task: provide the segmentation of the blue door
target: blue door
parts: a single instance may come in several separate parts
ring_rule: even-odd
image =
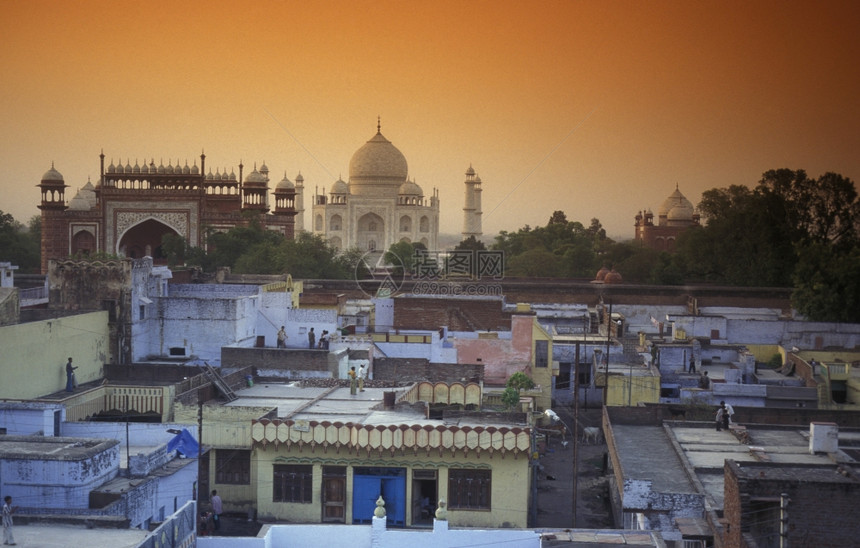
[[[355,467],[353,477],[353,523],[371,523],[377,500],[380,496],[384,499],[388,526],[405,526],[406,492],[406,470],[402,468],[385,468]]]

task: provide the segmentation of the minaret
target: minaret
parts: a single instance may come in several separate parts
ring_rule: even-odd
[[[305,212],[303,194],[304,196],[304,185],[303,183],[304,179],[300,172],[295,179],[295,205],[296,213],[294,227],[296,234],[304,230],[304,225],[303,221]]]
[[[462,235],[464,240],[472,236],[479,240],[482,236],[481,181],[470,164],[466,172],[465,189],[464,222]]]
[[[41,211],[41,274],[47,274],[48,259],[65,259],[69,254],[69,246],[67,238],[68,227],[65,223],[63,213],[67,208],[64,196],[66,185],[62,175],[56,171],[52,161],[52,167],[43,175],[39,185],[41,196],[41,202],[38,207]]]

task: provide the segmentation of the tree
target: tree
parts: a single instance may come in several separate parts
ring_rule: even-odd
[[[22,273],[38,272],[40,265],[40,250],[41,244],[40,237],[41,219],[37,217],[31,218],[29,229],[19,222],[10,214],[0,211],[0,260],[8,261],[19,267]]]
[[[405,273],[411,273],[417,258],[416,255],[416,249],[424,249],[423,244],[414,244],[404,241],[393,243],[383,257],[385,263],[392,266],[395,274],[401,276]]]
[[[508,410],[512,409],[518,404],[520,399],[520,395],[518,391],[514,388],[508,387],[502,393],[501,400]]]
[[[840,246],[840,250],[850,249],[858,240],[858,219],[860,215],[860,204],[853,182],[835,173],[827,173],[817,179],[812,179],[802,170],[778,169],[765,172],[754,190],[738,185],[706,191],[698,208],[706,222],[702,230],[690,230],[678,241],[677,254],[689,277],[735,285],[789,287],[798,282],[795,270],[799,260],[799,250],[810,242],[829,243]]]
[[[811,242],[798,247],[798,261],[794,274],[795,288],[792,294],[792,305],[811,321],[860,323],[860,246],[856,245],[850,249],[843,251],[835,244],[823,242]]]
[[[170,268],[185,264],[188,245],[185,239],[176,234],[169,233],[162,236],[162,251],[168,262]]]
[[[514,233],[503,231],[496,237],[493,249],[503,251],[505,256],[506,274],[513,276],[534,276],[560,278],[583,277],[591,277],[596,270],[598,252],[603,252],[607,246],[612,245],[598,219],[592,219],[590,226],[587,230],[580,222],[569,221],[563,211],[554,211],[546,226],[533,229],[527,226]]]
[[[486,250],[486,246],[483,242],[479,240],[473,235],[472,235],[467,238],[463,240],[455,246],[454,250],[459,251],[481,251]]]
[[[523,372],[519,371],[511,375],[506,382],[506,387],[515,389],[518,393],[522,390],[528,390],[534,388],[535,385],[533,380]]]

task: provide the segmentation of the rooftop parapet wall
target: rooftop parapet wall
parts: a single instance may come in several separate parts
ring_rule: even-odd
[[[380,380],[402,381],[411,382],[424,381],[450,383],[468,381],[481,383],[484,378],[484,366],[480,364],[454,364],[432,363],[425,359],[393,358],[376,358],[373,363],[373,378]]]
[[[512,454],[515,458],[529,455],[531,440],[531,429],[516,427],[464,427],[444,425],[365,425],[352,423],[281,420],[264,420],[253,420],[251,435],[253,447],[264,449],[268,446],[290,445],[309,446],[315,451],[318,447],[325,451],[333,447],[337,452],[344,448],[349,452],[403,454],[409,452],[413,453],[450,452],[474,453],[478,456],[488,453],[491,458],[498,453],[502,455]]]
[[[461,383],[429,382],[419,382],[409,389],[406,393],[401,396],[400,400],[412,403],[422,401],[430,404],[463,405],[473,405],[480,408],[482,400],[482,392],[481,385],[476,383],[465,384]]]

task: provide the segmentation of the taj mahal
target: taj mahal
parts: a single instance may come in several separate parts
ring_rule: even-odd
[[[211,168],[204,153],[192,163],[143,161],[109,160],[101,152],[98,182],[87,182],[70,201],[65,199],[66,181],[53,164],[40,181],[42,229],[42,273],[47,272],[47,260],[100,252],[135,258],[151,255],[156,264],[165,263],[161,240],[168,234],[180,236],[190,245],[206,248],[206,231],[224,231],[247,224],[250,217],[255,216],[264,228],[278,232],[288,239],[304,229],[305,180],[300,173],[292,183],[285,175],[270,192],[269,167],[263,162],[246,174],[245,166]],[[397,242],[419,243],[431,250],[438,249],[440,222],[440,194],[435,187],[429,197],[410,175],[405,155],[381,134],[381,122],[377,120],[376,134],[351,156],[348,181],[336,180],[327,191],[313,192],[309,231],[322,236],[335,249],[385,250]],[[466,170],[462,238],[481,237],[481,180],[471,166]]]

